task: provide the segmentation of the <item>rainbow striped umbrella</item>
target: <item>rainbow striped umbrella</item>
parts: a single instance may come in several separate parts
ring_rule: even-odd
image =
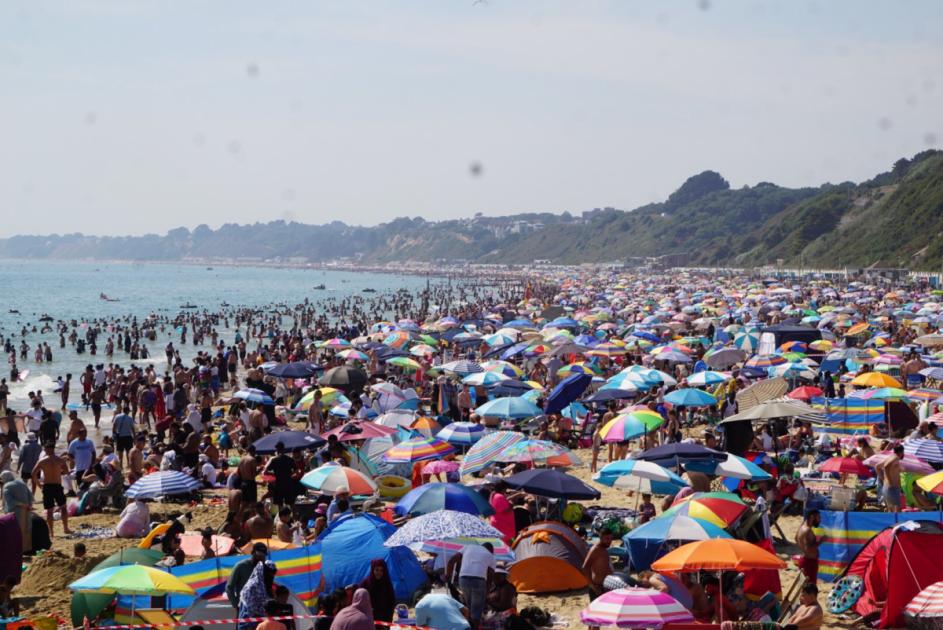
[[[323,387],[319,389],[313,389],[308,392],[299,400],[293,409],[300,410],[307,410],[314,400],[316,390],[321,392],[322,396],[321,403],[323,407],[338,405],[351,402],[344,395],[342,391],[331,387]]]
[[[932,401],[943,396],[943,391],[929,388],[921,388],[907,391],[907,397],[911,399],[925,401]]]
[[[414,437],[399,443],[385,453],[382,458],[389,463],[410,463],[430,459],[435,459],[453,453],[456,449],[445,441],[436,438],[420,437]]]
[[[615,626],[621,628],[660,628],[666,624],[692,622],[694,618],[690,611],[674,598],[667,594],[654,589],[628,587],[607,592],[591,602],[589,606],[581,611],[581,621],[588,626]]]
[[[664,423],[664,418],[658,413],[648,410],[638,410],[618,415],[607,423],[600,431],[600,435],[605,442],[619,442],[636,438],[656,429]]]
[[[780,355],[757,355],[748,360],[745,364],[746,367],[752,367],[764,369],[784,364],[788,362],[786,358]]]
[[[703,492],[689,495],[665,511],[662,515],[682,514],[710,522],[722,528],[726,528],[736,521],[747,508],[746,504],[735,494],[727,492]]]
[[[344,339],[336,337],[325,341],[320,344],[321,347],[332,348],[348,348],[352,345],[349,341]]]
[[[420,369],[420,364],[416,361],[408,357],[393,357],[385,361],[389,364],[396,366],[406,371],[415,371]]]
[[[517,378],[523,376],[523,370],[517,366],[507,361],[498,360],[482,362],[481,366],[488,372],[496,372],[512,378]]]
[[[305,486],[323,494],[334,494],[338,488],[347,488],[352,495],[371,495],[377,491],[377,485],[369,476],[357,470],[332,463],[328,463],[308,472],[301,478],[300,483]]]
[[[475,443],[481,439],[486,433],[485,427],[479,424],[468,422],[454,422],[443,428],[437,435],[438,438],[446,441],[452,444],[470,445]]]
[[[496,461],[497,455],[510,446],[525,439],[523,434],[513,431],[498,431],[486,435],[476,442],[469,450],[463,459],[461,470],[462,475],[472,474],[486,468]]]
[[[348,348],[350,349],[343,350],[337,353],[337,355],[347,361],[350,361],[354,360],[363,362],[369,360],[369,357],[363,352],[352,348]]]
[[[542,440],[525,439],[507,447],[496,456],[495,461],[554,465],[559,466],[578,465],[580,461],[577,456],[565,447],[550,441]]]

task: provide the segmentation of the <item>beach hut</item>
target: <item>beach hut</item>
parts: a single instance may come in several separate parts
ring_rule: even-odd
[[[426,575],[412,551],[406,547],[385,547],[384,542],[397,530],[392,525],[370,513],[336,520],[320,537],[325,583],[327,591],[358,583],[369,575],[371,561],[378,558],[385,560],[398,600],[405,601],[426,582]]]
[[[572,529],[561,523],[544,521],[534,524],[521,531],[512,546],[516,559],[509,572],[509,579],[520,593],[542,593],[557,592],[584,588],[589,584],[582,572],[582,564],[588,551],[587,545]]]
[[[862,594],[853,607],[854,611],[862,616],[879,615],[879,628],[900,627],[904,625],[903,609],[920,591],[943,578],[943,566],[938,560],[943,554],[943,525],[930,521],[907,521],[881,531],[862,547],[841,577],[854,576],[860,577],[864,585]]]

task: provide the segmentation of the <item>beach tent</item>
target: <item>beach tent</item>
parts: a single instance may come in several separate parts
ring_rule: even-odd
[[[588,551],[587,545],[572,529],[561,523],[544,521],[532,525],[521,531],[512,546],[517,560],[510,566],[509,579],[520,593],[546,593],[580,589],[588,586],[588,582],[582,572],[582,564]]]
[[[179,617],[178,621],[183,622],[202,621],[206,620],[210,621],[239,618],[237,612],[230,604],[224,593],[225,581],[216,587],[198,597],[188,609]],[[287,602],[292,605],[293,610],[292,614],[300,616],[310,614],[308,610],[292,591]],[[296,630],[312,630],[314,626],[314,619],[299,619],[293,621]],[[213,628],[219,630],[236,630],[237,624],[233,623],[223,624],[213,623]]]
[[[903,609],[924,588],[943,579],[943,565],[938,561],[943,555],[943,526],[933,521],[905,521],[895,526],[886,528],[873,537],[858,553],[845,571],[844,575],[861,577],[865,589],[853,609],[861,616],[880,612],[879,628],[900,627],[904,626]]]
[[[427,578],[425,573],[412,551],[406,547],[387,547],[383,544],[397,529],[373,514],[364,514],[344,518],[334,521],[319,539],[323,556],[323,570],[327,592],[361,582],[369,574],[371,560],[379,558],[385,560],[395,589],[397,600],[407,601],[414,592],[425,584]]]

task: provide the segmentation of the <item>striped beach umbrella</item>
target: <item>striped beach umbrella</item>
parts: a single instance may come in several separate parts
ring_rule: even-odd
[[[455,452],[456,448],[444,441],[437,438],[419,437],[413,437],[394,446],[383,455],[383,461],[390,463],[410,463],[430,459],[436,459]]]
[[[939,496],[943,496],[943,471],[939,471],[921,478],[917,480],[917,485],[925,491]]]
[[[163,596],[170,593],[195,594],[193,588],[169,572],[157,568],[133,564],[108,567],[89,574],[68,585],[71,590],[84,592],[110,594]]]
[[[300,480],[302,485],[323,494],[333,495],[340,488],[346,488],[353,495],[371,495],[377,491],[377,485],[369,476],[355,469],[330,463],[321,466],[305,474]]]
[[[505,380],[509,380],[509,377],[502,373],[495,371],[484,371],[471,374],[462,378],[462,383],[473,386],[488,386],[497,384]]]
[[[400,368],[408,372],[413,372],[419,370],[422,366],[415,360],[408,357],[393,357],[386,360],[386,363]]]
[[[523,419],[537,416],[542,414],[543,410],[532,402],[520,396],[514,396],[495,399],[484,404],[475,409],[476,414],[483,417],[494,417],[508,419]]]
[[[471,445],[479,441],[486,434],[486,428],[482,425],[470,422],[457,422],[447,425],[435,436],[453,445]]]
[[[133,499],[150,499],[188,494],[202,487],[202,483],[187,474],[177,471],[160,471],[146,475],[130,486],[124,496]]]
[[[307,410],[314,400],[316,391],[320,391],[322,395],[321,399],[321,403],[323,407],[338,405],[350,402],[341,390],[331,387],[324,387],[317,389],[313,389],[306,393],[296,404],[294,409],[299,410]]]
[[[460,376],[466,376],[475,373],[484,371],[480,364],[476,362],[467,360],[460,360],[458,361],[453,361],[442,365],[441,369],[447,372],[450,372]]]
[[[515,558],[514,551],[502,540],[498,538],[484,538],[460,537],[449,539],[423,542],[419,546],[419,551],[439,555],[443,554],[447,557],[463,551],[466,547],[474,545],[481,545],[487,542],[493,546],[493,556],[496,561],[513,562]]]
[[[490,361],[486,361],[480,365],[488,372],[496,372],[512,378],[519,378],[524,374],[522,369],[515,365],[507,361],[499,360],[494,360]]]
[[[671,541],[683,541],[687,542],[715,538],[731,538],[730,534],[713,523],[681,514],[660,516],[638,527],[627,534],[624,538],[634,540]]]
[[[788,361],[786,358],[780,355],[756,355],[748,360],[745,364],[746,367],[752,367],[762,369],[766,369],[787,363]]]
[[[943,462],[943,442],[929,439],[915,439],[904,442],[905,454],[911,455],[925,461],[933,463]]]
[[[591,626],[615,626],[621,628],[660,628],[666,624],[690,622],[694,620],[693,614],[674,598],[667,594],[654,589],[628,587],[607,592],[591,602],[580,614],[582,623]]]
[[[746,504],[737,496],[728,492],[710,492],[706,493],[695,493],[684,498],[664,512],[663,515],[680,513],[710,522],[722,528],[727,527],[734,523],[747,508]]]
[[[917,618],[921,617],[926,618],[936,618],[943,617],[943,580],[932,584],[918,593],[904,609],[904,613],[908,616]]]
[[[327,340],[320,343],[320,346],[323,347],[337,349],[347,348],[351,346],[350,341],[340,338],[335,337]]]
[[[509,462],[554,465],[577,465],[581,462],[578,457],[565,447],[550,441],[542,440],[525,439],[507,447],[497,455],[496,461],[503,462]]]
[[[410,426],[411,429],[418,432],[425,437],[430,438],[435,436],[441,431],[441,426],[435,419],[425,416],[416,419]]]
[[[733,345],[744,352],[751,353],[755,352],[759,344],[759,335],[751,333],[742,332],[735,335],[733,342]]]
[[[484,436],[473,445],[465,455],[462,462],[461,471],[462,475],[472,474],[482,470],[494,463],[498,454],[502,452],[507,447],[525,439],[523,434],[513,431],[497,431]]]
[[[240,390],[234,393],[232,397],[254,403],[268,405],[274,405],[274,400],[265,392],[261,390],[253,388],[247,388],[249,389]]]
[[[600,435],[605,442],[619,442],[636,438],[656,429],[664,423],[664,418],[658,413],[645,409],[641,409],[618,415],[604,425],[600,431]]]
[[[352,348],[348,348],[337,353],[337,355],[347,361],[359,361],[364,362],[370,359],[367,354],[359,350]]]
[[[417,516],[430,513],[438,510],[453,510],[470,514],[487,516],[493,514],[494,510],[485,498],[474,489],[457,483],[443,483],[436,482],[424,484],[411,490],[398,501],[394,509],[397,515],[404,516]]]
[[[705,370],[707,371],[698,372],[687,378],[688,384],[694,387],[700,387],[720,384],[729,381],[732,377],[720,372]]]
[[[682,478],[675,473],[655,463],[641,460],[616,460],[608,464],[593,476],[593,480],[604,485],[616,488],[663,495],[672,495],[688,485]]]

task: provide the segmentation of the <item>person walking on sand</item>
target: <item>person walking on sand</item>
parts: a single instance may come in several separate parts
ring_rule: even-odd
[[[43,505],[46,511],[46,520],[50,537],[54,536],[54,511],[57,506],[59,510],[63,527],[63,532],[67,535],[72,533],[68,526],[68,512],[63,485],[63,475],[68,474],[68,466],[65,460],[55,453],[55,443],[47,442],[44,446],[44,454],[34,468],[32,475],[32,482],[42,488],[43,500]]]
[[[796,535],[796,543],[802,554],[799,562],[799,566],[808,583],[816,584],[819,562],[819,548],[821,541],[814,533],[814,528],[820,525],[820,514],[818,510],[811,510],[806,516]]]
[[[893,447],[893,455],[880,462],[876,467],[879,478],[883,483],[885,504],[888,512],[895,513],[901,511],[903,496],[901,482],[901,461],[904,456],[904,447],[901,443]]]

